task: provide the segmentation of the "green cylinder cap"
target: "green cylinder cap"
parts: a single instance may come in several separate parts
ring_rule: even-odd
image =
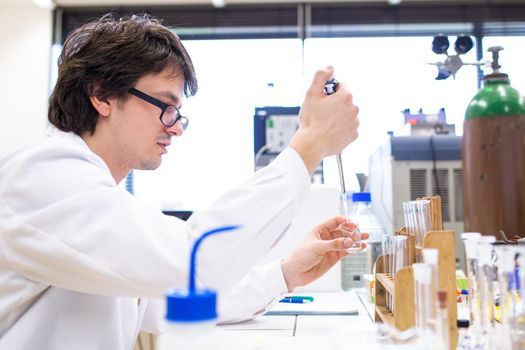
[[[499,71],[499,51],[504,48],[498,46],[496,47],[491,47],[487,50],[492,52],[493,57],[492,66],[493,72],[487,75],[483,78],[484,86],[474,97],[471,101],[466,111],[465,119],[507,116],[517,116],[521,115],[525,116],[525,97],[518,92],[517,90],[510,86],[510,82],[508,75]]]

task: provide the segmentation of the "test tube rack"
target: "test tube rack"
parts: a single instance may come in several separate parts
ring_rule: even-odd
[[[409,266],[403,268],[398,271],[395,277],[387,274],[388,255],[379,256],[376,262],[375,285],[375,322],[382,322],[402,331],[415,327],[415,310],[414,282],[412,264],[421,260],[421,249],[416,248],[414,236],[406,234],[406,228],[401,228],[395,235],[407,235],[408,241],[408,258]],[[441,216],[439,215],[436,220],[433,215],[433,227],[441,229],[427,232],[423,240],[423,248],[434,248],[439,251],[438,260],[439,288],[447,291],[448,299],[448,309],[450,344],[450,349],[455,349],[457,340],[457,314],[456,291],[455,258],[455,233],[451,230],[442,230]],[[393,312],[387,307],[388,295],[392,296]],[[441,209],[440,205],[434,212]]]

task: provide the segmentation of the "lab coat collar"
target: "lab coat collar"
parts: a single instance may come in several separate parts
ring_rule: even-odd
[[[111,175],[111,171],[103,159],[95,153],[94,153],[80,136],[73,132],[65,132],[59,129],[53,125],[49,124],[46,129],[46,133],[48,137],[56,138],[61,138],[73,143],[82,148],[82,149],[90,154],[90,160],[94,162],[100,166]]]

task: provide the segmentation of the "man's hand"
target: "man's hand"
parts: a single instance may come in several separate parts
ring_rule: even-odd
[[[299,286],[305,285],[320,277],[339,261],[343,257],[351,254],[346,251],[353,243],[351,239],[347,237],[343,237],[341,232],[338,228],[340,224],[347,222],[347,218],[342,216],[337,216],[315,227],[304,242],[289,256],[281,261],[281,265],[283,273],[289,292]],[[368,238],[368,233],[361,233],[361,239],[364,240]],[[367,244],[361,243],[361,249],[365,248]],[[351,223],[349,225],[356,225]]]
[[[340,153],[345,147],[356,139],[358,135],[357,129],[359,125],[359,121],[357,117],[359,110],[353,103],[353,97],[345,83],[339,82],[337,91],[328,97],[324,92],[324,84],[333,77],[333,67],[329,66],[324,69],[317,71],[307,93],[299,114],[299,128],[290,143],[290,147],[298,152],[310,173],[314,171],[323,158]]]

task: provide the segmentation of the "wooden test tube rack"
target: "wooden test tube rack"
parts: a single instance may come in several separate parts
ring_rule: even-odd
[[[379,256],[376,263],[375,286],[375,322],[382,322],[394,327],[400,331],[415,327],[415,305],[413,271],[411,265],[417,261],[421,261],[421,250],[415,247],[415,240],[413,236],[408,236],[409,266],[403,268],[396,274],[395,278],[386,273],[387,269],[388,255]],[[438,231],[431,231],[426,234],[423,241],[423,248],[434,248],[439,250],[438,261],[439,289],[447,290],[449,327],[451,349],[455,349],[457,340],[457,315],[456,292],[455,259],[455,244],[454,231],[442,230]],[[391,295],[394,308],[394,314],[387,307],[388,295]]]

